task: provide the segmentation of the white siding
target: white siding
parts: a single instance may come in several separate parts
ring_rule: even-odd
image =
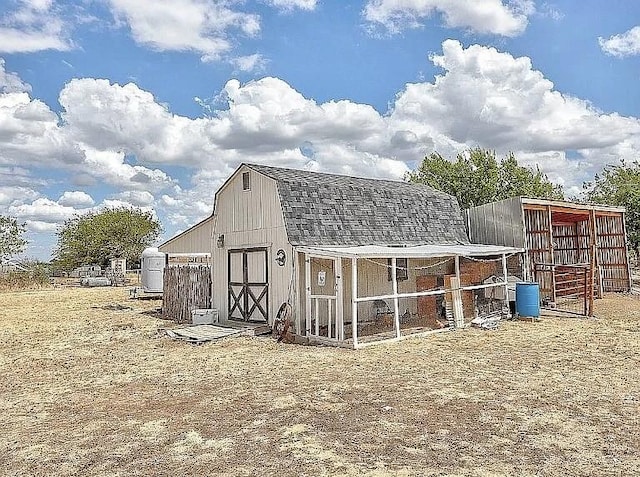
[[[214,220],[212,216],[199,223],[177,236],[164,243],[158,248],[160,252],[169,253],[211,253],[211,238]]]
[[[288,243],[281,206],[275,181],[244,166],[239,169],[216,195],[216,218],[212,244],[213,306],[218,309],[221,319],[228,319],[228,251],[234,249],[261,247],[267,247],[267,256],[269,292],[269,322],[272,322],[280,305],[288,299],[290,283],[293,287],[293,249]],[[275,258],[278,249],[283,249],[286,254],[286,263],[283,267],[276,264]],[[243,190],[242,172],[250,172],[250,190]],[[218,248],[217,242],[220,235],[224,235],[224,248]],[[249,270],[249,276],[260,276],[263,270]]]

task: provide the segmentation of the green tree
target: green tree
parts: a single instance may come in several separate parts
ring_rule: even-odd
[[[499,162],[494,151],[476,148],[457,155],[455,161],[451,161],[436,153],[427,156],[416,170],[407,175],[408,180],[415,183],[422,183],[455,196],[463,209],[516,196],[524,196],[538,198],[564,199],[562,186],[553,184],[540,170],[519,165],[514,155],[510,153]]]
[[[596,174],[593,181],[584,183],[585,197],[588,202],[618,206],[622,206],[626,208],[625,218],[628,244],[634,251],[637,259],[640,258],[640,164],[637,160],[628,164],[622,159],[619,164],[606,166],[600,174]]]
[[[162,230],[160,223],[153,217],[152,213],[138,209],[121,208],[107,208],[100,211],[81,215],[77,215],[66,221],[57,233],[58,237],[57,247],[54,252],[56,265],[64,269],[70,269],[83,265],[96,263],[102,266],[107,266],[111,258],[126,258],[130,263],[138,260],[143,250],[157,239]]]
[[[23,237],[25,230],[24,224],[19,224],[15,218],[0,215],[0,262],[4,261],[11,257],[24,251],[27,242]]]

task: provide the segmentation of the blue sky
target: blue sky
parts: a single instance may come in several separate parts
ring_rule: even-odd
[[[164,240],[211,214],[214,192],[242,161],[372,177],[400,178],[434,150],[448,157],[475,145],[496,150],[500,156],[512,150],[523,165],[540,167],[570,195],[579,193],[582,185],[608,164],[638,158],[640,143],[640,1],[435,0],[165,0],[4,0],[0,5],[0,214],[15,216],[28,227],[28,257],[48,259],[56,241],[56,229],[69,217],[106,206],[130,205],[154,210],[164,227]]]

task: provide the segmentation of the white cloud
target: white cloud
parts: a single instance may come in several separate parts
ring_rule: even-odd
[[[49,233],[56,232],[61,224],[61,223],[41,221],[37,220],[25,220],[26,229],[30,232]]]
[[[208,122],[204,119],[192,119],[172,114],[165,105],[158,104],[151,93],[142,90],[132,83],[123,86],[112,84],[107,80],[85,79],[74,79],[67,84],[60,93],[59,101],[64,109],[62,116],[65,130],[77,141],[85,144],[95,151],[135,154],[138,160],[147,163],[168,163],[192,165],[201,159],[193,156],[206,149],[204,128]]]
[[[565,16],[561,9],[560,11],[556,5],[544,2],[536,10],[537,15],[544,18],[550,18],[555,21],[561,21]]]
[[[152,212],[155,216],[155,211],[150,207],[141,207],[126,200],[119,199],[115,198],[116,199],[107,199],[102,202],[101,207],[102,208],[112,209],[116,208],[137,209]]]
[[[39,100],[31,98],[27,92],[6,92],[0,95],[0,164],[8,165],[27,166],[39,165],[54,166],[64,163],[77,163],[81,161],[80,154],[58,125],[58,117],[46,104]]]
[[[168,223],[182,229],[211,214],[214,192],[242,161],[371,177],[400,178],[429,152],[437,151],[448,157],[475,145],[496,150],[499,155],[513,151],[522,164],[537,166],[572,192],[606,164],[617,161],[619,157],[635,158],[640,151],[640,120],[603,112],[584,100],[563,94],[525,57],[517,57],[478,44],[466,47],[450,39],[442,44],[442,52],[429,58],[442,72],[432,80],[408,84],[396,95],[388,112],[380,113],[371,106],[347,100],[316,102],[279,78],[268,77],[244,83],[229,80],[206,117],[193,119],[178,115],[133,83],[124,86],[90,78],[71,80],[60,93],[61,115],[57,115],[25,91],[0,93],[0,213],[10,212],[40,231],[54,226],[82,207],[92,206],[82,184],[100,183],[109,187],[109,199],[100,205],[153,206]],[[34,174],[45,168],[73,173],[74,190],[57,193],[58,201],[40,196]],[[192,171],[191,184],[179,184],[162,169],[175,164]],[[19,91],[21,79],[14,75],[11,80]]]
[[[426,134],[434,138],[437,150],[446,150],[446,141],[453,150],[478,145],[504,152],[511,150],[518,156],[538,157],[539,166],[557,180],[563,178],[567,184],[574,184],[598,170],[605,164],[610,150],[635,141],[640,133],[640,123],[638,119],[603,113],[586,101],[563,94],[553,89],[553,83],[532,67],[530,59],[525,57],[517,58],[490,48],[474,45],[465,49],[458,41],[448,40],[443,43],[443,55],[432,55],[431,60],[446,71],[431,83],[409,84],[397,97],[390,120],[419,136]],[[577,151],[584,156],[588,155],[590,161],[568,160],[564,152],[569,150]]]
[[[346,100],[318,103],[302,94],[280,79],[268,77],[242,84],[230,79],[217,99],[218,110],[210,111],[210,117],[191,119],[173,114],[149,93],[132,84],[122,86],[103,80],[84,79],[71,81],[61,93],[65,131],[79,142],[95,175],[120,186],[136,177],[136,169],[151,164],[181,164],[224,177],[241,162],[255,162],[379,177],[390,176],[400,178],[409,167],[434,149],[448,156],[477,145],[502,152],[513,151],[528,157],[540,157],[540,167],[561,180],[561,173],[572,171],[574,183],[603,166],[604,153],[629,142],[640,131],[638,119],[602,113],[586,101],[559,93],[540,71],[535,70],[527,57],[516,58],[493,48],[476,45],[465,48],[457,41],[450,40],[443,42],[441,54],[431,56],[430,60],[444,71],[431,82],[408,84],[397,96],[389,112],[384,116],[370,106]],[[158,187],[141,186],[140,190],[158,191],[172,183],[159,169],[141,170],[136,180],[154,176]],[[590,153],[589,164],[566,158],[566,151],[600,151],[602,155]],[[124,162],[127,154],[134,154],[140,165],[132,166]],[[193,178],[198,183],[202,171]]]
[[[432,55],[431,60],[445,70],[445,74],[437,77],[434,83],[409,84],[396,100],[392,118],[406,123],[414,133],[432,123],[439,131],[458,143],[475,143],[497,148],[525,149],[541,151],[608,147],[638,132],[638,121],[634,118],[624,118],[614,114],[603,114],[586,101],[564,95],[553,89],[553,83],[532,67],[530,59],[526,57],[516,58],[507,53],[501,53],[494,49],[475,45],[465,48],[457,41],[448,40],[443,43],[443,55]]]
[[[259,16],[253,14],[236,11],[229,7],[233,2],[206,0],[109,0],[115,17],[128,25],[136,42],[159,51],[193,51],[201,54],[204,61],[219,59],[220,55],[230,50],[232,46],[229,36],[231,31],[238,31],[248,36],[256,36],[260,30]]]
[[[92,206],[95,202],[92,197],[88,194],[82,191],[65,191],[62,195],[58,200],[57,203],[63,206],[75,207],[79,207],[83,208]]]
[[[52,0],[22,0],[18,9],[7,14],[0,19],[0,52],[7,53],[28,53],[46,50],[56,50],[63,51],[68,50],[73,46],[67,35],[70,27],[56,12]]]
[[[0,92],[0,212],[18,216],[31,230],[40,231],[53,230],[76,212],[94,204],[93,198],[81,189],[62,192],[57,201],[52,198],[41,197],[35,189],[45,184],[54,185],[57,179],[47,177],[54,171],[63,171],[73,174],[71,179],[78,184],[94,184],[98,182],[129,195],[131,200],[136,203],[148,202],[152,192],[159,192],[173,185],[173,179],[159,169],[146,167],[127,155],[139,151],[133,147],[137,144],[144,150],[144,144],[136,143],[136,138],[120,142],[112,136],[110,141],[99,143],[102,147],[96,148],[84,142],[85,137],[72,123],[64,122],[41,101],[34,99],[26,92],[19,77],[12,75],[4,84],[10,84],[12,92]],[[94,138],[114,124],[101,123],[96,126]],[[73,117],[73,107],[82,105],[86,98],[78,97],[78,105],[69,104],[69,114]],[[98,104],[97,108],[108,109],[114,105]],[[44,168],[50,173],[46,176],[41,175]]]
[[[3,213],[16,217],[21,222],[25,223],[29,231],[38,232],[50,232],[55,231],[67,220],[76,215],[80,215],[90,212],[95,212],[107,208],[123,207],[128,208],[139,208],[143,210],[152,212],[155,217],[155,211],[150,205],[153,200],[153,196],[147,192],[141,191],[132,191],[119,194],[117,198],[107,199],[93,207],[94,201],[88,194],[77,191],[64,193],[58,201],[54,201],[48,198],[40,197],[19,203],[14,199],[13,204],[3,208]],[[0,188],[0,206],[2,206],[3,193]]]
[[[534,2],[530,0],[516,0],[504,2],[500,0],[476,0],[472,1],[454,0],[369,0],[364,8],[363,15],[366,20],[374,26],[381,26],[385,28],[391,33],[397,33],[405,29],[422,27],[426,19],[437,13],[441,14],[445,25],[450,28],[462,28],[483,34],[495,34],[510,37],[516,36],[524,32],[528,24],[528,17],[535,12]]]
[[[232,58],[231,62],[239,71],[246,72],[260,72],[265,70],[268,60],[258,53],[250,55]]]
[[[632,56],[640,54],[640,26],[636,26],[621,34],[611,36],[607,39],[600,37],[597,39],[602,50],[607,54],[620,58],[628,56]]]
[[[317,0],[266,0],[266,3],[273,7],[277,8],[286,12],[290,12],[296,9],[311,11],[315,9],[317,5]]]
[[[236,80],[231,80],[224,87],[222,96],[227,100],[228,110],[218,111],[217,115],[208,128],[211,140],[219,147],[226,150],[233,149],[255,154],[281,152],[298,149],[305,140],[315,144],[327,142],[337,143],[359,141],[365,141],[384,128],[384,119],[371,106],[347,101],[332,101],[319,105],[314,101],[305,97],[285,82],[276,78],[268,77],[242,85]]]
[[[151,190],[158,191],[168,186],[172,183],[172,179],[165,173],[158,169],[151,169],[138,165],[131,165],[125,162],[125,154],[122,152],[118,152],[110,150],[96,150],[85,144],[80,144],[85,154],[85,162],[86,170],[90,172],[92,177],[98,178],[106,183],[119,188],[131,190]]]
[[[10,206],[8,209],[9,215],[17,217],[21,220],[51,224],[59,224],[72,217],[77,211],[72,207],[62,205],[50,199],[44,198],[38,198],[32,202],[15,206]]]
[[[166,218],[168,224],[182,228],[188,227],[198,222],[211,214],[213,209],[213,198],[215,191],[224,181],[215,179],[201,181],[191,189],[184,190],[178,187],[169,195],[164,194],[156,204],[158,210],[163,212]]]
[[[5,60],[2,58],[0,58],[0,93],[10,93],[31,92],[31,85],[28,84],[22,81],[17,74],[6,71],[5,66]]]
[[[152,206],[155,200],[153,194],[147,191],[125,191],[116,195],[115,200],[123,201],[138,207],[147,207]]]
[[[2,206],[7,207],[13,205],[15,206],[30,200],[35,200],[39,195],[35,190],[26,187],[11,185],[0,186],[0,207]]]
[[[4,185],[12,188],[16,188],[33,189],[33,188],[45,185],[47,181],[40,177],[35,177],[30,169],[14,166],[0,166],[0,191]]]

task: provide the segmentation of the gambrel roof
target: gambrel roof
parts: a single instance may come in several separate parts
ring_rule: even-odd
[[[249,164],[244,164],[249,168],[276,181],[289,242],[294,246],[313,245],[344,246],[372,245],[469,244],[461,211],[455,198],[425,185],[413,184],[408,182],[362,178]]]

